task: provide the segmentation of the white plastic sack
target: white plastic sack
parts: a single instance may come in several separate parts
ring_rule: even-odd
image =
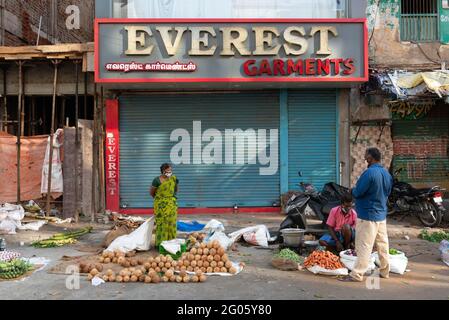
[[[441,254],[441,258],[444,263],[448,266],[449,266],[449,249],[444,250]]]
[[[44,257],[33,257],[31,258],[26,258],[22,259],[24,260],[31,264],[35,266],[40,266],[40,268],[34,271],[37,272],[38,272],[46,268],[46,266],[52,261]]]
[[[220,221],[213,219],[207,223],[203,230],[207,232],[215,232],[219,231],[224,232],[225,230],[224,226]]]
[[[245,240],[249,238],[251,244],[264,247],[268,247],[268,241],[271,240],[271,237],[267,227],[264,225],[257,225],[259,226],[249,227],[237,231],[230,234],[229,235],[233,243],[239,240],[243,236]]]
[[[444,240],[440,243],[439,250],[441,254],[441,259],[448,267],[449,265],[449,241],[445,240]]]
[[[390,272],[402,275],[406,273],[408,263],[408,259],[403,252],[398,251],[399,254],[395,255],[389,255],[390,271]],[[378,252],[374,253],[376,264],[378,266],[380,266],[380,261],[378,253],[376,253]]]
[[[4,233],[14,235],[12,234],[16,234],[16,229],[20,227],[23,219],[25,215],[25,211],[21,205],[15,205],[7,203],[0,207],[0,233]]]
[[[255,231],[243,234],[243,237],[246,242],[253,245],[265,247],[268,247],[268,239],[265,230],[262,228],[260,228]]]
[[[7,203],[0,207],[0,221],[3,220],[10,219],[8,220],[21,221],[25,216],[25,212],[24,208],[20,205],[15,205]]]
[[[329,270],[316,265],[315,266],[307,268],[307,270],[315,274],[318,274],[330,276],[345,276],[349,274],[349,273],[348,269],[345,268],[333,270]]]
[[[62,163],[60,157],[60,148],[62,144],[60,140],[63,134],[63,129],[58,129],[55,133],[53,137],[53,157],[52,161],[51,184],[51,193],[63,193],[63,186]],[[48,190],[48,170],[50,154],[50,136],[47,140],[47,145],[45,157],[42,169],[41,190],[41,194],[47,194]]]
[[[340,258],[341,262],[348,270],[352,271],[355,267],[356,262],[358,257],[346,254],[346,251],[342,251],[341,253],[340,251]],[[367,272],[372,272],[376,267],[375,262],[376,258],[374,254],[372,254],[371,257],[369,266]]]
[[[7,235],[12,235],[16,234],[16,230],[20,225],[19,223],[13,220],[6,219],[2,221],[0,221],[0,233],[9,234]]]
[[[151,244],[152,235],[154,226],[154,216],[148,220],[137,229],[133,232],[127,235],[120,236],[114,240],[106,250],[110,252],[115,251],[120,251],[125,253],[130,252],[135,250],[142,251],[146,251],[150,250]]]
[[[444,240],[442,241],[441,242],[439,248],[440,253],[442,253],[447,250],[449,249],[449,241],[445,240]]]
[[[174,255],[181,251],[181,244],[184,244],[186,240],[182,239],[175,239],[173,240],[167,241],[163,241],[161,244],[161,245],[165,250]]]
[[[39,231],[42,226],[48,223],[47,222],[46,220],[40,220],[38,221],[32,222],[22,225],[17,228],[20,230],[24,230]]]
[[[220,231],[216,231],[211,234],[204,239],[204,243],[208,243],[216,240],[217,241],[220,243],[221,247],[222,247],[226,250],[228,250],[233,243],[232,239],[227,236],[224,232]]]

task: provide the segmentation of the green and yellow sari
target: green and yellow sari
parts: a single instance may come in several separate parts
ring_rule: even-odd
[[[167,241],[175,239],[177,235],[177,213],[178,209],[176,195],[176,189],[178,182],[177,177],[173,176],[161,183],[159,178],[154,179],[153,186],[157,188],[154,200],[154,207],[156,230],[156,247],[158,248],[163,241]]]

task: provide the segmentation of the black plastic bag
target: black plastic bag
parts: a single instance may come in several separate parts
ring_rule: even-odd
[[[320,196],[327,200],[329,202],[340,202],[341,197],[345,194],[349,192],[349,189],[345,187],[339,185],[335,183],[329,183],[324,186],[322,191],[320,194]]]

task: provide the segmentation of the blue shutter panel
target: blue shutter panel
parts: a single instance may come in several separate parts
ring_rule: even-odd
[[[308,90],[306,91],[289,91],[288,99],[289,119],[289,190],[298,190],[300,182],[312,183],[319,191],[327,182],[337,182],[337,141],[336,137],[337,131],[337,121],[336,90]],[[299,177],[298,171],[302,173],[303,177]]]
[[[226,129],[254,129],[257,134],[257,129],[279,129],[279,92],[265,93],[175,94],[139,96],[123,96],[120,100],[120,135],[121,139],[120,162],[120,181],[121,205],[130,208],[146,208],[154,206],[149,195],[149,188],[154,178],[160,174],[159,167],[163,162],[171,162],[170,152],[177,143],[170,141],[170,136],[174,129],[187,129],[192,139],[193,121],[201,121],[202,133],[208,129],[217,129],[223,134],[223,164],[186,164],[174,165],[174,172],[180,181],[180,188],[178,197],[180,207],[231,207],[237,204],[242,207],[261,206],[270,206],[279,199],[280,188],[279,183],[279,168],[274,175],[264,176],[260,175],[260,168],[265,166],[259,164],[231,165],[225,163],[225,139],[224,134]],[[192,162],[195,155],[190,140],[191,158]],[[206,146],[211,142],[202,142],[202,148]],[[267,131],[267,141],[270,136]],[[271,151],[269,146],[267,153]]]

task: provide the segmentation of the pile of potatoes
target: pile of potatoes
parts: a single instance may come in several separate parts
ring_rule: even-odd
[[[190,272],[215,273],[227,273],[236,274],[237,270],[233,265],[225,251],[218,241],[212,241],[207,244],[203,243],[196,243],[194,247],[188,252],[183,254],[174,269],[181,272],[186,271]]]

